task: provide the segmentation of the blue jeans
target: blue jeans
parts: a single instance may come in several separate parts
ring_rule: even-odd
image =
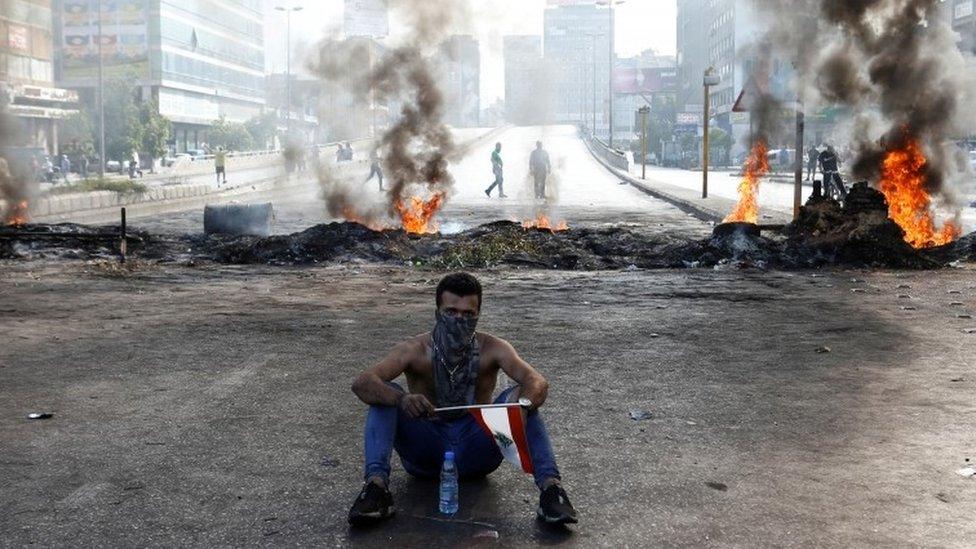
[[[406,471],[412,475],[423,478],[435,478],[439,476],[445,451],[454,451],[459,474],[463,478],[477,478],[486,476],[497,469],[504,459],[494,440],[485,433],[470,413],[454,421],[440,421],[411,417],[397,407],[372,405],[369,409],[365,429],[365,479],[377,476],[389,480],[391,452],[395,449]],[[547,431],[538,410],[527,413],[526,436],[532,461],[535,481],[540,487],[545,480],[560,478]],[[515,386],[504,391],[495,399],[495,403],[506,402]],[[399,385],[390,383],[395,389],[403,391]]]

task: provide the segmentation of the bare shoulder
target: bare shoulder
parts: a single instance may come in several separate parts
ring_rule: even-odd
[[[426,357],[429,338],[429,333],[424,333],[410,338],[396,345],[394,349],[401,357],[404,361],[412,362]]]
[[[478,332],[477,335],[480,348],[482,353],[496,356],[503,355],[509,355],[516,354],[514,347],[506,340],[497,336],[488,333]]]

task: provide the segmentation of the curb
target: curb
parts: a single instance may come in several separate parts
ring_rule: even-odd
[[[585,139],[581,138],[592,157],[613,175],[644,193],[670,204],[700,220],[717,224],[722,223],[727,214],[734,208],[736,201],[721,197],[700,198],[695,192],[683,187],[679,187],[658,181],[642,180],[611,166],[595,152],[589,142]],[[765,207],[764,222],[769,223],[789,223],[792,219],[792,215],[782,211]]]

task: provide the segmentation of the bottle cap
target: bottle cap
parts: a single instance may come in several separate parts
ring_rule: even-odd
[[[444,457],[445,461],[450,460],[448,461],[452,461],[455,459],[455,455],[453,451],[446,451]]]

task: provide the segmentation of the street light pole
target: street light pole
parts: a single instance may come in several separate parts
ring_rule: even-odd
[[[627,0],[599,0],[597,4],[607,6],[609,23],[608,31],[609,37],[609,58],[608,109],[609,117],[608,121],[609,129],[608,144],[610,148],[613,148],[614,140],[614,108],[614,80],[613,76],[615,47],[614,18],[614,6],[622,4]]]
[[[597,101],[597,56],[596,39],[600,36],[596,34],[586,34],[591,40],[592,66],[592,120],[591,133],[592,137],[596,138],[596,123]]]
[[[290,20],[292,12],[302,11],[302,6],[285,7],[283,6],[275,6],[275,10],[285,12],[286,14],[286,100],[287,132],[290,140],[292,129],[292,125],[291,114],[292,106],[291,63]]]
[[[98,43],[97,47],[98,59],[98,84],[97,88],[99,125],[99,175],[102,180],[104,178],[106,162],[105,137],[104,98],[103,51],[102,22],[102,0],[98,0],[97,11],[96,15],[97,19]]]
[[[709,159],[710,154],[709,145],[710,98],[710,87],[720,83],[720,76],[714,74],[714,68],[710,67],[704,72],[703,85],[704,90],[703,111],[703,149],[702,153],[703,165],[702,198],[704,199],[708,198],[708,181]]]
[[[642,167],[642,179],[646,179],[647,149],[647,123],[650,107],[644,104],[639,110],[642,126],[641,141],[642,157],[641,155]]]

